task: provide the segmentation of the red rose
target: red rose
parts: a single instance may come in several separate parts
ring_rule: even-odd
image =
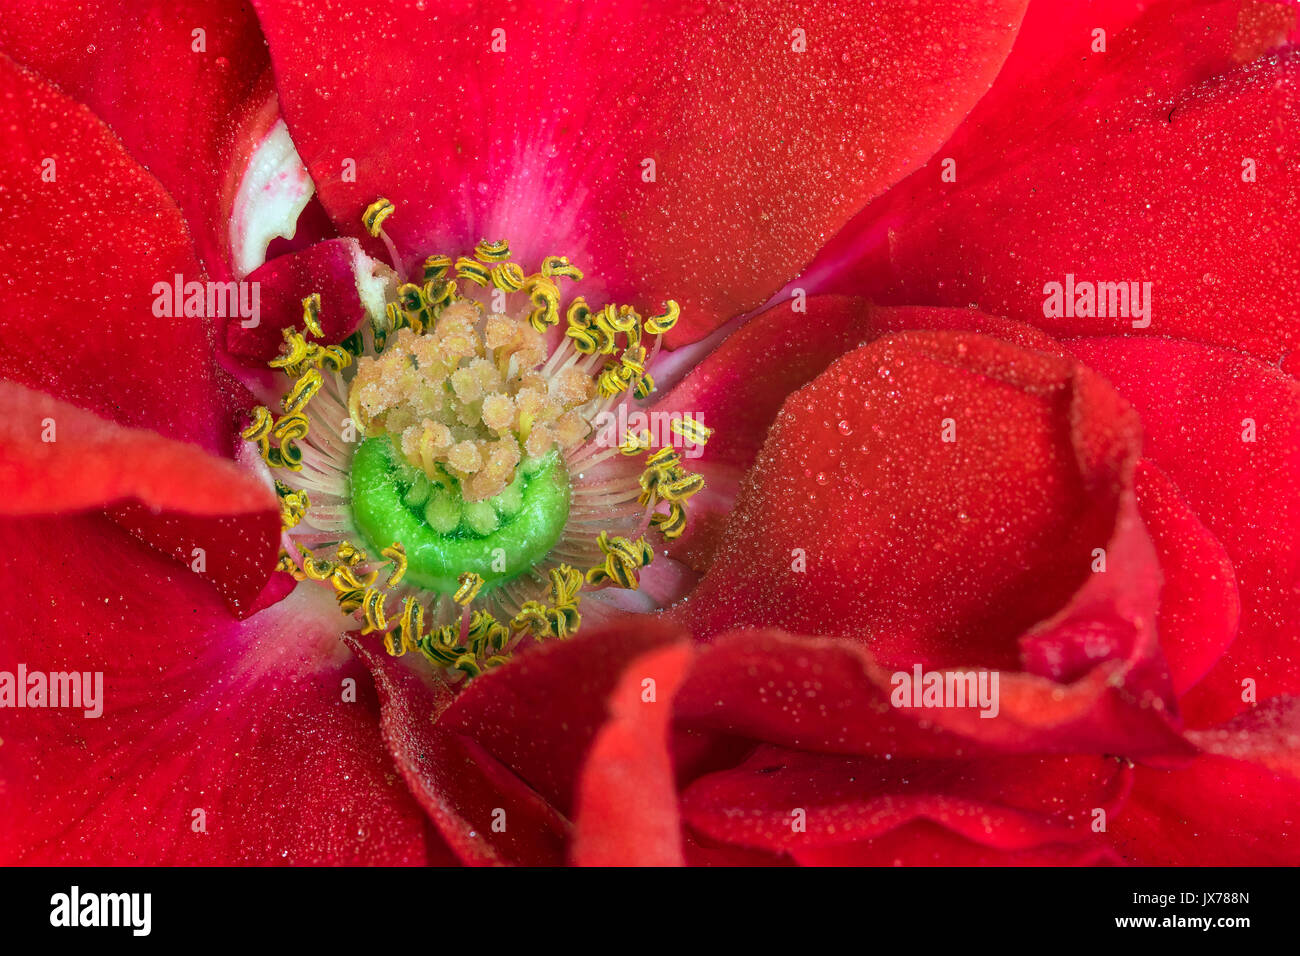
[[[266,3],[27,11],[0,24],[1,387],[7,603],[0,647],[0,846],[6,861],[619,864],[1297,862],[1293,812],[1300,789],[1300,655],[1296,649],[1300,389],[1295,382],[1298,58],[1293,10],[1257,3],[1072,4],[944,0],[855,6],[566,4],[499,11],[467,4]],[[54,703],[55,675],[86,675],[79,709]]]

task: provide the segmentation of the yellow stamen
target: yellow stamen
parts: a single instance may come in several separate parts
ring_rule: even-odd
[[[459,577],[459,587],[453,597],[455,603],[465,606],[472,602],[476,598],[484,583],[484,578],[479,574],[472,572],[464,572]]]
[[[384,223],[395,210],[394,204],[384,198],[380,198],[368,206],[364,212],[362,218],[363,225],[372,237],[379,237]]]
[[[319,321],[321,306],[321,299],[320,294],[314,292],[302,300],[303,308],[303,318],[306,328],[315,336],[319,338],[324,334]]]

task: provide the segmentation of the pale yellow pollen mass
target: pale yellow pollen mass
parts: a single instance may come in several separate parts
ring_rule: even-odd
[[[522,317],[484,313],[483,307],[465,299],[443,307],[429,331],[421,335],[407,327],[392,333],[380,355],[360,357],[349,397],[349,410],[366,435],[391,434],[405,460],[441,483],[449,476],[459,482],[462,498],[469,503],[493,498],[514,482],[523,458],[538,459],[557,447],[564,451],[581,443],[592,431],[582,409],[598,395],[593,376],[571,365],[549,376],[540,370],[549,357],[546,337]]]

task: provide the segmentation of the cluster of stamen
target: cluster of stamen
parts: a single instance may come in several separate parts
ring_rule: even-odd
[[[570,301],[561,324],[559,279],[581,280],[583,274],[562,256],[547,257],[534,275],[511,262],[508,243],[483,241],[469,257],[430,256],[422,265],[422,282],[401,282],[383,314],[372,314],[368,328],[337,345],[320,345],[320,297],[304,299],[304,332],[286,329],[282,354],[269,363],[291,379],[278,416],[260,406],[245,434],[272,468],[302,472],[304,441],[313,425],[307,406],[325,389],[335,425],[344,412],[362,437],[390,440],[398,460],[404,504],[419,510],[428,528],[445,535],[491,534],[519,508],[527,476],[556,455],[572,467],[593,468],[613,455],[625,459],[646,456],[638,481],[623,497],[641,508],[617,534],[602,529],[580,547],[570,542],[549,568],[528,570],[541,587],[503,618],[486,606],[472,607],[492,590],[482,574],[467,570],[429,605],[429,592],[410,585],[408,553],[401,541],[371,541],[380,558],[372,558],[340,505],[312,508],[307,478],[327,483],[325,466],[315,461],[302,479],[276,480],[285,534],[304,523],[321,530],[295,541],[297,556],[283,550],[277,569],[332,585],[341,610],[363,620],[361,634],[380,633],[390,655],[416,651],[448,674],[476,675],[505,661],[521,639],[566,639],[579,628],[581,594],[611,587],[634,588],[656,553],[644,536],[652,527],[669,540],[686,528],[686,501],[703,487],[703,478],[686,470],[672,446],[655,449],[649,433],[630,436],[621,446],[602,452],[587,442],[594,414],[629,396],[644,400],[655,388],[647,368],[679,313],[675,302],[645,320],[632,307],[609,305],[593,310],[580,295]],[[362,217],[368,230],[394,248],[382,229],[393,205],[380,199]],[[703,446],[711,431],[689,417],[672,429],[689,443]],[[330,431],[313,447],[321,457],[351,457]],[[327,484],[333,497],[344,497],[345,478]],[[506,307],[518,293],[527,298],[524,306]],[[575,527],[599,520],[580,514]],[[569,560],[590,553],[576,568]]]

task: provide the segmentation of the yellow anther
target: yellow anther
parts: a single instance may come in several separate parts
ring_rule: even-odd
[[[655,390],[655,384],[653,378],[648,374],[644,374],[637,379],[633,389],[633,397],[639,400],[643,400],[649,397]]]
[[[479,574],[472,572],[464,572],[459,577],[459,586],[453,597],[454,602],[464,607],[472,602],[478,595],[480,590],[484,584],[484,578]]]
[[[613,397],[626,389],[630,383],[630,379],[625,368],[619,365],[609,365],[598,375],[597,384],[598,391],[601,396],[607,398]]]
[[[298,548],[301,560],[302,569],[306,576],[312,580],[323,581],[331,577],[335,569],[334,564],[327,560],[317,559],[311,550],[299,544]]]
[[[598,585],[608,582],[625,589],[634,589],[639,585],[638,570],[652,562],[654,553],[643,537],[634,541],[624,537],[610,538],[606,532],[600,532],[596,543],[605,556],[604,564],[591,568],[585,577],[589,584]]]
[[[277,420],[271,434],[279,443],[278,454],[280,466],[295,471],[301,470],[302,451],[296,442],[308,434],[309,428],[309,420],[303,412],[294,412],[283,416]]]
[[[292,575],[296,581],[301,581],[306,579],[305,573],[301,570],[288,553],[282,550],[279,555],[275,569],[277,571],[286,572]]]
[[[384,198],[380,198],[367,207],[362,216],[363,225],[372,237],[379,237],[384,223],[395,210],[394,204]]]
[[[403,609],[398,623],[397,640],[390,644],[391,636],[386,637],[386,647],[392,656],[400,656],[408,650],[419,648],[424,638],[424,608],[414,596],[409,596],[403,600]]]
[[[336,589],[336,600],[341,611],[345,614],[351,614],[361,607],[366,593],[365,589]]]
[[[704,487],[704,477],[697,473],[690,473],[680,470],[667,480],[660,482],[658,490],[663,499],[672,502],[680,502],[688,499]]]
[[[287,374],[296,375],[309,360],[311,356],[311,351],[304,337],[294,329],[286,328],[282,333],[284,340],[283,353],[267,363],[270,367],[284,370]]]
[[[395,587],[400,583],[406,572],[408,564],[408,560],[404,546],[396,542],[380,553],[392,562],[393,567],[385,586],[390,589]]]
[[[275,486],[279,500],[282,528],[286,530],[295,527],[300,523],[306,512],[310,507],[310,501],[306,492],[302,490],[295,491],[276,478]]]
[[[342,345],[330,345],[326,346],[315,346],[316,352],[313,360],[318,368],[328,367],[336,371],[342,370],[352,364],[353,357],[350,351]]]
[[[345,540],[338,545],[336,553],[339,561],[349,567],[353,567],[366,561],[368,556],[366,552],[358,548],[349,541]]]
[[[581,572],[566,564],[562,564],[549,571],[551,600],[558,605],[576,605],[580,599],[580,593],[583,583],[583,576]]]
[[[591,311],[583,296],[577,296],[572,300],[566,314],[567,325],[571,328],[588,329],[590,325]]]
[[[630,434],[627,438],[619,447],[620,454],[631,457],[648,450],[652,444],[652,435],[646,428],[640,431]]]
[[[510,633],[507,627],[500,622],[488,611],[480,610],[473,613],[466,639],[466,646],[480,658],[492,652],[504,651],[509,642]]]
[[[422,290],[424,298],[431,308],[443,305],[451,301],[456,296],[456,280],[429,279],[425,284]]]
[[[543,261],[541,269],[542,275],[548,277],[564,277],[576,281],[581,281],[584,277],[582,271],[577,267],[571,264],[565,256],[546,256]]]
[[[654,335],[666,333],[674,327],[680,317],[680,308],[674,300],[668,300],[665,304],[663,311],[652,316],[644,322],[644,328],[647,333]]]
[[[439,281],[445,278],[452,265],[452,259],[445,255],[432,255],[425,260],[423,266],[423,278],[427,281]]]
[[[513,631],[529,633],[538,641],[550,638],[564,639],[576,632],[581,624],[581,617],[577,609],[584,580],[583,574],[570,566],[561,564],[549,572],[550,582],[549,593],[552,604],[549,606],[537,601],[526,601],[510,624]]]
[[[304,325],[311,334],[319,338],[324,335],[319,319],[321,308],[321,298],[319,293],[314,292],[302,300]]]
[[[647,467],[652,468],[670,467],[679,464],[680,458],[676,451],[668,445],[659,449],[649,456],[646,461]]]
[[[369,316],[369,322],[372,335],[373,350],[376,354],[381,353],[386,345],[388,335],[396,329],[394,315],[400,315],[400,307],[395,303],[387,303],[384,313],[373,312]]]
[[[244,439],[251,441],[264,441],[269,435],[274,424],[274,420],[269,410],[264,406],[259,406],[252,408],[253,422],[241,434]]]
[[[600,343],[599,337],[590,330],[572,324],[566,331],[566,335],[573,343],[575,349],[582,354],[590,355],[595,353]]]
[[[656,512],[651,518],[651,522],[667,540],[674,540],[682,534],[686,526],[686,507],[680,502],[674,501],[669,504],[670,510],[666,513]]]
[[[385,310],[392,310],[397,306],[396,312],[389,317],[393,330],[407,324],[419,334],[423,332],[428,314],[423,288],[419,285],[412,283],[404,283],[397,288],[397,302],[388,304]]]
[[[378,570],[369,572],[364,578],[359,577],[351,566],[336,566],[330,577],[331,584],[339,591],[368,588],[373,586],[378,575]]]
[[[366,590],[363,597],[361,607],[364,615],[365,623],[361,633],[368,634],[377,631],[387,631],[389,626],[386,615],[385,604],[385,596],[381,590],[371,587]]]
[[[482,668],[473,654],[467,652],[457,657],[453,665],[454,669],[462,671],[470,678],[480,676],[482,672]]]
[[[505,262],[491,269],[491,281],[499,289],[505,292],[516,292],[523,288],[525,280],[525,275],[521,267],[514,263]]]
[[[322,387],[323,381],[321,373],[318,369],[313,368],[305,371],[282,400],[282,406],[287,415],[295,415],[302,412],[309,401]],[[304,427],[303,436],[307,433]]]
[[[625,334],[641,326],[641,316],[630,306],[626,305],[615,308],[611,305],[607,305],[606,310],[610,316],[609,323],[614,330]]]
[[[474,252],[476,257],[480,262],[489,263],[495,263],[504,262],[509,259],[510,255],[509,243],[504,240],[491,241],[483,239],[476,244]]]
[[[462,256],[455,262],[456,275],[457,279],[465,279],[473,282],[481,287],[487,287],[490,280],[490,270],[481,263],[474,259]]]
[[[692,416],[687,416],[681,420],[675,419],[671,421],[670,430],[683,438],[692,445],[699,446],[705,445],[715,429],[707,427],[698,419]]]
[[[529,298],[534,307],[529,316],[529,322],[536,331],[543,332],[559,322],[559,290],[553,281],[544,277],[534,276],[529,280],[528,287]]]

